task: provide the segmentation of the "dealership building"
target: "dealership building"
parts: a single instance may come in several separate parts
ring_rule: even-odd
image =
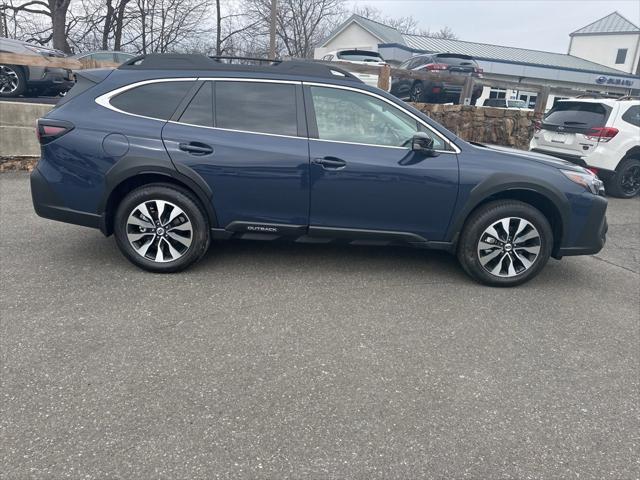
[[[636,32],[640,41],[640,30],[633,23],[614,13],[575,32],[571,36],[574,48],[587,36],[590,43],[601,45],[598,49],[592,47],[584,50],[591,52],[612,51],[614,58],[619,55],[618,50],[626,48],[625,59],[631,66],[625,71],[573,55],[457,40],[443,39],[426,36],[403,34],[393,27],[354,14],[329,35],[315,50],[314,57],[320,59],[329,52],[344,49],[358,49],[378,51],[385,60],[394,63],[402,62],[415,55],[425,53],[449,53],[469,55],[477,60],[486,78],[551,87],[547,108],[553,105],[554,99],[567,98],[556,93],[562,89],[577,89],[595,93],[619,95],[638,95],[640,91],[640,76],[628,72],[636,72],[635,59],[640,53],[629,41]],[[524,90],[491,88],[485,87],[477,104],[481,105],[485,98],[523,99],[533,106],[538,93]],[[618,48],[619,39],[623,39],[624,46]]]

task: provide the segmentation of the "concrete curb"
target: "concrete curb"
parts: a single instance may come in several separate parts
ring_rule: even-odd
[[[35,129],[35,124],[37,119],[47,114],[54,106],[49,104],[39,104],[15,102],[6,102],[4,101],[0,103],[0,157],[36,157],[40,155],[40,146],[37,140]]]

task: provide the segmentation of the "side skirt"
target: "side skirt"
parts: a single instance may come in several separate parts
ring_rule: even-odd
[[[283,240],[299,243],[329,244],[331,243],[355,245],[378,245],[382,246],[395,245],[401,245],[419,248],[442,250],[451,252],[455,251],[455,244],[451,242],[430,241],[416,234],[405,232],[309,226],[303,225],[262,223],[235,221],[223,229],[211,229],[212,237],[216,239],[239,239],[268,241]]]

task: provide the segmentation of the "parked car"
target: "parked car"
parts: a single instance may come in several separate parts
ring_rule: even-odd
[[[530,143],[530,150],[548,154],[561,158],[590,169],[605,181],[607,193],[620,198],[630,198],[640,194],[640,100],[627,97],[619,100],[602,98],[596,99],[583,98],[559,101],[546,115],[538,126]]]
[[[487,107],[491,107],[513,109],[522,109],[531,110],[528,105],[526,101],[522,100],[499,98],[490,98],[483,101],[483,106]]]
[[[452,84],[439,81],[429,81],[407,78],[393,77],[391,83],[391,93],[401,99],[413,102],[440,103],[458,103],[462,88],[462,84]],[[446,53],[439,53],[435,54],[426,54],[414,56],[401,64],[398,68],[418,71],[423,70],[427,72],[471,76],[481,78],[483,71],[472,57],[467,55]],[[482,93],[482,85],[476,85],[473,91],[471,101],[473,106]]]
[[[100,50],[102,51],[96,51],[80,53],[73,55],[72,58],[82,61],[103,62],[121,64],[135,57],[135,55],[123,52]]]
[[[212,239],[241,238],[272,240],[283,237],[303,242],[341,241],[407,245],[455,252],[466,272],[478,281],[497,286],[515,286],[535,277],[551,257],[597,253],[604,245],[607,227],[602,182],[586,169],[552,157],[467,143],[411,106],[331,65],[295,61],[266,66],[226,65],[198,55],[149,55],[132,60],[114,70],[78,71],[78,84],[37,124],[42,155],[30,178],[35,211],[43,217],[100,229],[106,235],[113,234],[122,253],[138,267],[159,273],[183,270],[203,256]]]
[[[56,95],[70,89],[74,83],[71,70],[63,68],[42,67],[2,64],[0,68],[0,97],[17,97],[24,94],[39,95]],[[62,58],[66,56],[63,52],[39,46],[26,42],[5,38],[0,38],[0,52],[31,56],[58,57]]]
[[[321,60],[328,61],[339,61],[372,66],[384,66],[386,63],[380,54],[375,51],[352,49],[344,49],[330,52],[323,56]],[[378,82],[378,75],[376,74],[353,72],[352,73],[366,84],[377,88]]]

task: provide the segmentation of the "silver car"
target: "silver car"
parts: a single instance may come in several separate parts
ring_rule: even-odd
[[[21,95],[57,95],[70,89],[74,84],[71,70],[63,68],[43,67],[20,65],[0,64],[0,97],[17,97]],[[67,57],[64,52],[21,41],[0,37],[0,52],[26,55],[52,57]]]

